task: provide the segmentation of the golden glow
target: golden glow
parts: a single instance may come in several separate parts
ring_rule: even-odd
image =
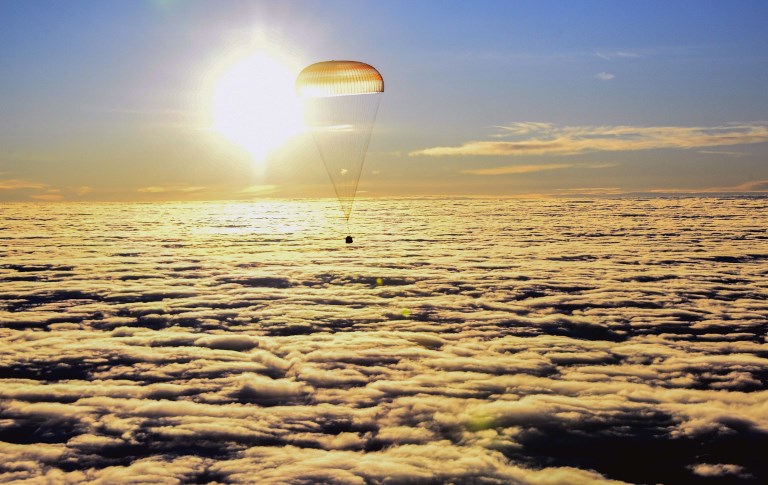
[[[287,57],[271,50],[264,49],[252,53],[231,63],[221,70],[213,90],[211,109],[211,120],[214,128],[228,139],[248,151],[256,164],[261,164],[270,152],[301,131],[302,125],[300,104],[294,92],[295,71]]]

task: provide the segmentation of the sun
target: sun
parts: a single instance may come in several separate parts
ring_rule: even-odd
[[[249,153],[256,164],[262,164],[272,150],[277,148],[302,130],[301,105],[294,92],[294,84],[297,71],[290,59],[277,53],[259,49],[231,62],[221,69],[214,86],[211,101],[211,121],[215,129],[230,141],[240,146]]]

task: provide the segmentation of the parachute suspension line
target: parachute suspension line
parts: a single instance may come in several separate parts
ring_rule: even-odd
[[[318,134],[316,132],[313,128],[313,138],[315,139],[315,143],[326,168],[326,172],[339,202],[342,212],[345,212],[343,207],[342,200],[342,196],[340,192],[337,184],[333,177],[330,169],[326,161],[326,157],[324,153],[323,146],[324,145],[321,141]],[[345,217],[346,217],[348,221],[348,215],[345,213]]]
[[[313,135],[317,146],[326,169],[326,171],[339,203],[339,206],[344,216],[346,223],[348,224],[351,213],[351,206],[349,211],[345,207],[344,201],[346,194],[342,192],[343,187],[334,179],[332,169],[328,162],[326,157],[323,152],[323,148],[324,143],[320,140],[317,134],[313,130]]]
[[[309,99],[307,103],[308,111],[314,139],[345,218],[350,218],[356,194],[380,101],[380,93],[368,93],[363,94]]]
[[[297,77],[296,86],[297,93],[305,99],[305,121],[310,129],[343,213],[346,229],[350,233],[350,218],[381,97],[384,90],[384,82],[380,73],[370,65],[355,61],[324,61],[307,66]],[[347,239],[347,244],[352,242],[350,234]]]
[[[347,222],[349,225],[349,218],[359,182],[362,172],[362,167],[364,163],[370,142],[372,132],[375,121],[377,115],[380,102],[380,95],[368,95],[370,96],[375,96],[375,101],[372,105],[370,112],[364,112],[358,119],[369,119],[369,126],[364,128],[367,132],[363,142],[359,149],[358,158],[360,161],[360,170],[356,170],[356,176],[354,181],[351,195],[352,199],[349,206],[349,212],[347,215]]]

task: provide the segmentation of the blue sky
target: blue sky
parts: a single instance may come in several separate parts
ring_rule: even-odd
[[[58,2],[6,0],[0,8],[0,200],[52,200],[176,198],[240,198],[256,186],[264,196],[332,196],[319,160],[303,141],[292,139],[258,163],[236,143],[213,139],[204,111],[216,68],[232,52],[278,52],[298,65],[329,59],[356,59],[375,65],[385,77],[386,88],[360,189],[369,195],[566,195],[574,193],[765,191],[768,187],[768,89],[768,3],[761,1],[658,2],[561,1],[539,2],[486,2],[216,1],[78,1]],[[530,150],[534,141],[547,149]]]

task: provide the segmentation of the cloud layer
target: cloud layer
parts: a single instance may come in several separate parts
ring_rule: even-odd
[[[538,155],[573,155],[590,152],[611,151],[631,151],[657,149],[683,149],[738,145],[768,142],[768,123],[737,123],[707,127],[660,126],[654,127],[630,126],[566,126],[560,127],[546,123],[522,122],[500,127],[498,138],[512,137],[514,140],[487,140],[466,142],[459,146],[441,146],[412,151],[410,156],[515,156]]]
[[[152,483],[300,483],[438,483],[537,484],[743,482],[766,482],[768,470],[760,453],[768,438],[768,347],[766,337],[768,267],[766,199],[623,199],[619,200],[422,200],[360,201],[353,219],[356,245],[345,245],[335,230],[336,201],[247,203],[14,205],[2,207],[0,297],[0,481],[46,481],[58,483],[113,483],[139,479]]]

